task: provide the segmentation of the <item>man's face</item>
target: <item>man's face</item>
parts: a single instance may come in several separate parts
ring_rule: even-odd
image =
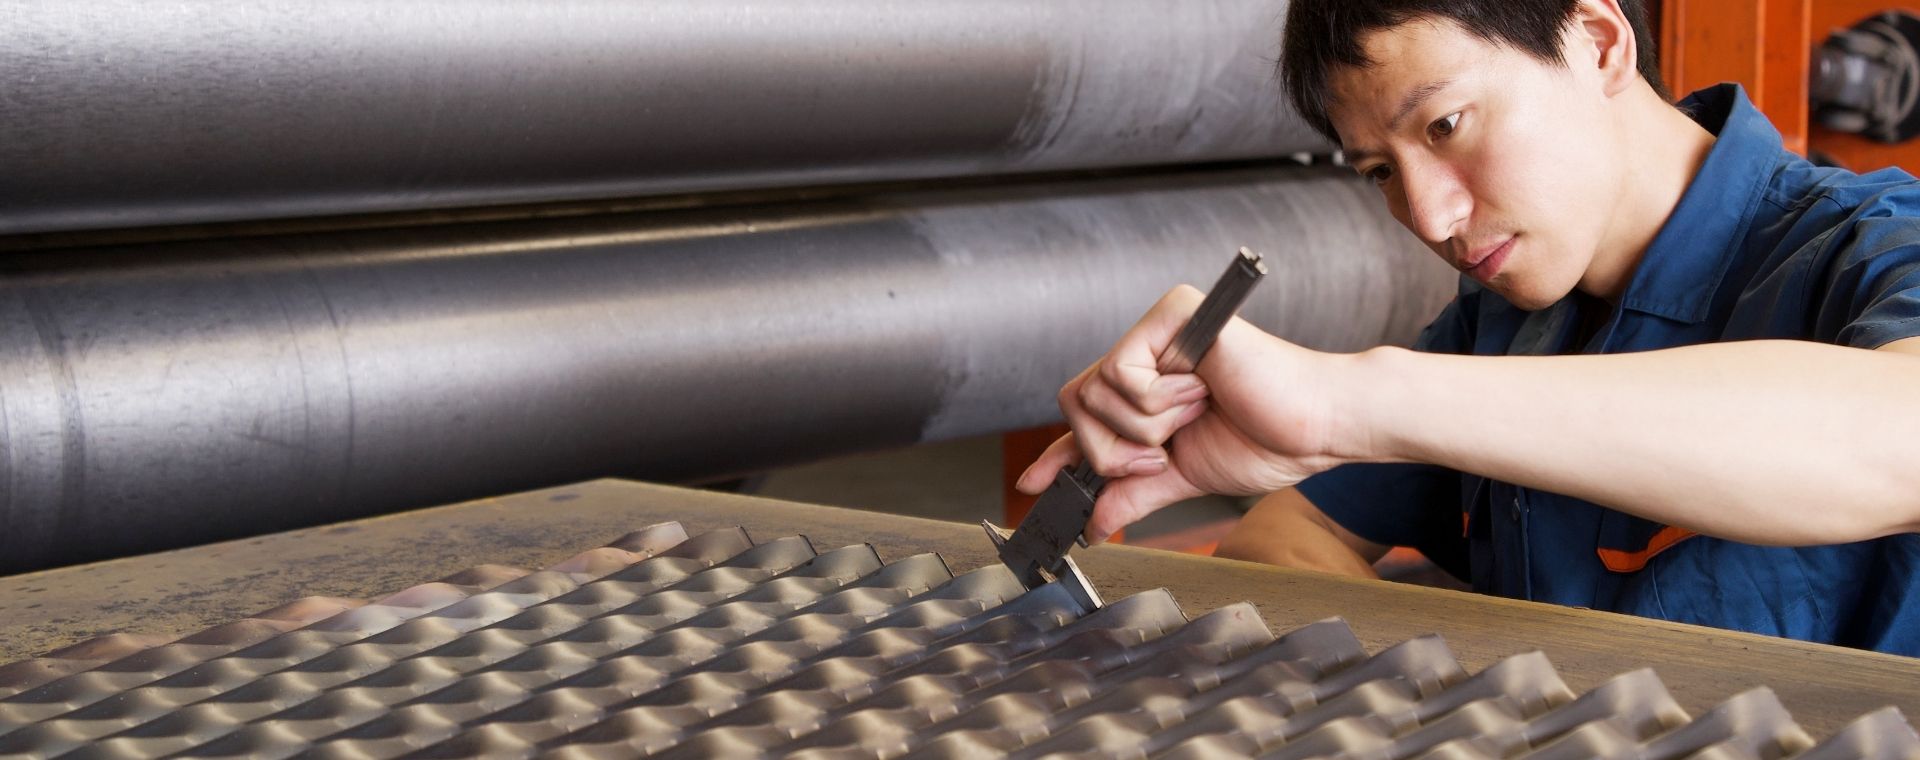
[[[1379,186],[1396,218],[1450,264],[1527,310],[1547,307],[1571,292],[1587,271],[1604,240],[1623,189],[1619,137],[1596,74],[1544,62],[1525,53],[1487,43],[1450,22],[1417,20],[1370,34],[1363,43],[1375,65],[1366,69],[1341,68],[1333,74],[1330,115],[1352,166]]]

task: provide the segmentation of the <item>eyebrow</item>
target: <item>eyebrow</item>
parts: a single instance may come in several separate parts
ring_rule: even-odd
[[[1453,84],[1453,80],[1449,79],[1423,84],[1412,89],[1404,98],[1387,125],[1389,131],[1397,131],[1402,123],[1412,112],[1423,104],[1433,95]]]
[[[1417,86],[1407,93],[1388,123],[1388,131],[1397,131],[1408,116],[1434,95],[1453,84],[1454,80],[1446,79],[1427,83]],[[1342,151],[1348,164],[1357,166],[1365,159],[1377,156],[1380,152],[1363,148],[1351,149],[1342,146]]]

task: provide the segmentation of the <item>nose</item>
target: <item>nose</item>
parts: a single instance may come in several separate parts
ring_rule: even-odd
[[[1472,211],[1472,199],[1464,184],[1452,168],[1437,162],[1421,162],[1400,166],[1400,188],[1402,197],[1401,222],[1430,246],[1439,247],[1458,234]]]

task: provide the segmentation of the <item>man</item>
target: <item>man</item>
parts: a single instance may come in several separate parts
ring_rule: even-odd
[[[1862,176],[1814,166],[1783,150],[1777,133],[1734,85],[1708,89],[1675,106],[1663,96],[1636,0],[1295,0],[1289,12],[1282,72],[1294,104],[1380,191],[1396,218],[1463,274],[1460,293],[1411,351],[1384,348],[1347,356],[1307,351],[1235,320],[1194,375],[1157,375],[1153,360],[1202,297],[1190,287],[1171,291],[1099,362],[1068,384],[1059,399],[1073,429],[1025,473],[1019,487],[1032,494],[1083,452],[1111,482],[1087,531],[1094,541],[1166,504],[1203,493],[1270,494],[1220,546],[1220,555],[1366,576],[1388,545],[1414,545],[1483,592],[1916,655],[1920,648],[1920,479],[1920,184],[1895,169]]]

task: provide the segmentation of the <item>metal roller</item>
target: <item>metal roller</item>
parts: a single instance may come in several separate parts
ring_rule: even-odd
[[[1273,73],[1285,0],[557,0],[530,2],[319,0],[0,0],[0,234],[295,217],[1030,171],[1186,163],[1276,156],[1325,147],[1281,102]]]
[[[1241,169],[953,191],[922,191],[797,204],[226,239],[16,254],[0,259],[0,465],[4,465],[0,571],[111,556],[610,475],[677,481],[749,471],[830,455],[1026,427],[1058,418],[1053,395],[1175,282],[1205,284],[1238,245],[1264,251],[1273,274],[1242,314],[1301,343],[1339,351],[1410,339],[1452,294],[1454,277],[1390,219],[1372,189],[1343,170]]]

